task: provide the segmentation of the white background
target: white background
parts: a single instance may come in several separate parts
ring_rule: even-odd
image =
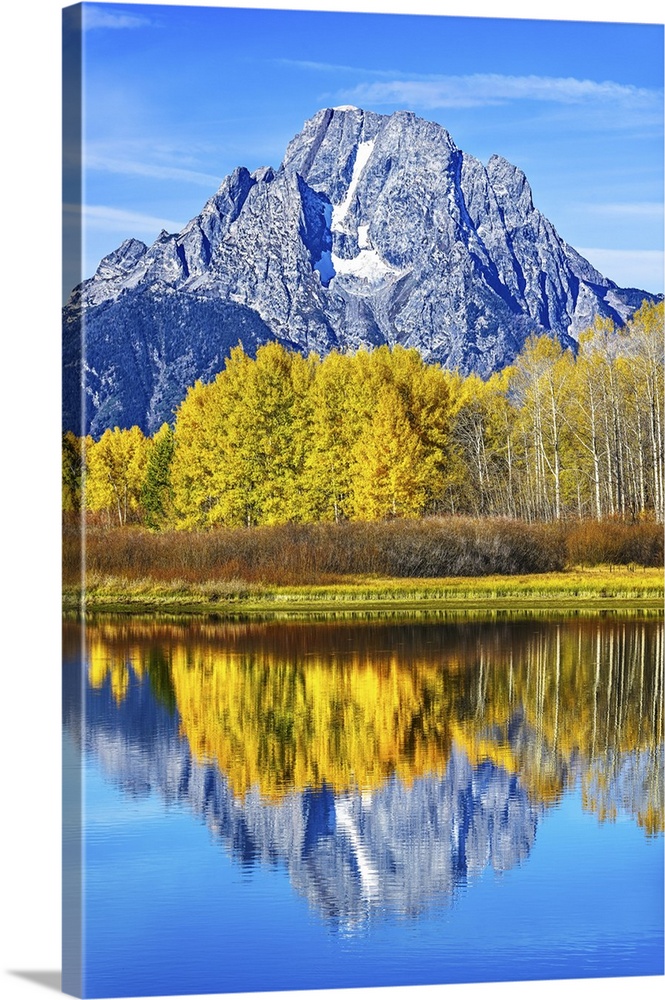
[[[7,638],[0,656],[2,753],[2,876],[1,993],[8,1000],[47,997],[54,992],[38,982],[14,974],[18,971],[54,972],[60,969],[60,637],[59,633],[60,293],[60,16],[61,0],[15,0],[2,11],[0,71],[2,75],[0,241],[2,286],[0,463],[2,620]],[[442,0],[438,3],[400,0],[255,2],[238,0],[234,6],[277,7],[497,16],[520,16],[586,20],[625,20],[662,23],[661,5],[650,0],[634,0],[629,4],[591,0],[559,0],[555,7],[549,0],[536,11],[523,0],[502,0],[500,5],[481,0]],[[645,1000],[660,995],[663,979],[637,979],[508,984],[285,993],[281,997],[351,1000],[398,1000],[402,997],[453,1000],[519,1000],[536,995],[546,1000],[583,991],[588,1000],[638,993]]]

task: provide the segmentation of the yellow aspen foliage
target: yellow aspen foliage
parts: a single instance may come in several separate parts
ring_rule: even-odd
[[[450,422],[450,402],[448,380],[439,367],[425,364],[417,351],[398,346],[392,349],[383,346],[369,354],[361,351],[354,359],[361,371],[366,393],[362,427],[352,451],[352,479],[349,514],[356,519],[371,519],[400,516],[416,516],[425,512],[442,491]]]
[[[174,502],[182,527],[278,523],[290,520],[298,509],[297,479],[304,461],[304,445],[307,426],[307,391],[311,380],[312,362],[271,342],[259,349],[254,361],[239,347],[233,350],[225,368],[210,385],[195,384],[178,410],[175,428],[175,447],[171,474]]]
[[[427,488],[431,478],[436,474],[435,464],[410,422],[400,395],[394,387],[387,387],[382,394],[372,418],[363,431],[353,451],[354,462],[351,489],[351,511],[354,518],[368,520],[401,516],[416,516],[424,510],[427,498]]]
[[[348,501],[350,489],[353,446],[359,435],[362,424],[358,406],[358,365],[355,357],[333,351],[321,361],[316,360],[308,396],[309,412],[309,426],[301,480],[301,512],[303,520],[330,520],[339,521],[349,515]]]
[[[140,428],[135,426],[127,430],[116,428],[105,431],[99,441],[90,443],[86,448],[87,472],[85,483],[86,508],[91,511],[105,511],[110,519],[116,520],[120,526],[125,525],[132,515],[138,515],[141,507],[140,500],[150,450],[152,446],[151,440],[145,438]]]

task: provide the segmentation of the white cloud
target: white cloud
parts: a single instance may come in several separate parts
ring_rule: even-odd
[[[633,287],[656,293],[664,292],[664,280],[665,253],[660,250],[630,250],[575,247],[579,253],[588,260],[605,276],[616,282],[621,287]]]
[[[526,100],[572,105],[603,104],[633,110],[662,110],[662,92],[608,81],[600,82],[569,77],[511,76],[496,74],[473,74],[464,76],[416,77],[364,83],[339,93],[338,97],[363,105],[401,104],[410,107],[434,108],[453,107],[479,107]]]
[[[219,186],[221,177],[190,169],[166,164],[147,163],[140,160],[108,157],[102,153],[87,152],[83,160],[85,169],[125,175],[150,177],[161,180],[178,181],[200,185],[215,189]]]
[[[273,60],[273,64],[320,72],[340,72],[361,73],[366,75],[389,76],[396,76],[400,74],[396,71],[375,70],[342,64],[338,64],[309,60],[297,60],[285,58],[277,58]]]
[[[84,205],[82,209],[84,225],[108,232],[135,233],[155,232],[157,235],[163,228],[169,232],[178,232],[182,229],[184,224],[180,221],[175,221],[102,205]],[[64,206],[66,214],[73,219],[77,217],[81,210],[78,206],[69,204]]]
[[[589,213],[625,219],[631,218],[639,220],[663,219],[664,206],[662,202],[644,201],[646,202],[628,202],[584,204],[583,208]]]
[[[501,104],[516,100],[533,100],[575,105],[592,103],[618,104],[624,107],[647,108],[662,107],[663,97],[662,91],[615,83],[609,80],[601,82],[573,77],[519,76],[496,74],[443,75],[404,73],[398,70],[379,69],[309,60],[295,60],[283,58],[274,60],[278,64],[312,71],[353,73],[375,79],[370,83],[361,83],[351,89],[340,91],[341,96],[350,95],[379,104],[405,104],[431,108],[444,107],[469,107]]]
[[[84,30],[103,29],[131,29],[145,26],[151,23],[147,18],[123,13],[117,13],[101,7],[85,5],[83,9],[82,24]]]

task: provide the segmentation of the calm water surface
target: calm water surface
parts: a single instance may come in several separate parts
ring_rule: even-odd
[[[65,623],[65,755],[84,774],[84,991],[90,997],[663,974],[663,622],[659,617],[505,617],[494,620],[451,619],[241,623],[99,620],[87,625],[85,663],[78,663],[82,625]]]

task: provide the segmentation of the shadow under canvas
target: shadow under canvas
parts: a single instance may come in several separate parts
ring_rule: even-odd
[[[61,979],[62,977],[61,970],[10,970],[11,974],[28,980],[50,989],[61,992]]]

